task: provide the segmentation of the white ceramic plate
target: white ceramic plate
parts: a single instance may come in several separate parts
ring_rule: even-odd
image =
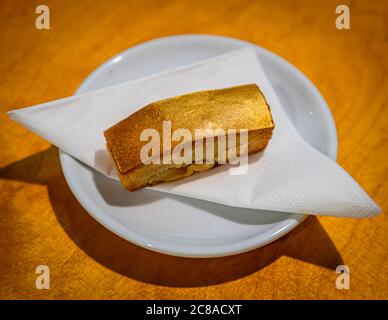
[[[276,240],[297,226],[306,217],[302,215],[235,208],[194,199],[184,198],[147,190],[143,190],[132,193],[125,191],[118,182],[107,178],[63,152],[60,152],[61,165],[67,182],[75,196],[81,204],[94,218],[111,231],[131,242],[149,249],[173,255],[191,257],[212,257],[236,254],[262,246]],[[76,93],[80,93],[148,75],[211,57],[246,46],[254,46],[266,72],[291,120],[305,139],[321,152],[336,160],[337,140],[335,126],[330,112],[325,102],[315,87],[300,71],[278,56],[262,48],[240,40],[216,36],[194,35],[185,35],[163,38],[147,42],[129,49],[111,59],[99,67],[86,79]]]

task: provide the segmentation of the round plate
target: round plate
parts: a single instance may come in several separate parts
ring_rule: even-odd
[[[131,193],[122,188],[119,182],[109,179],[60,150],[60,159],[65,178],[73,193],[82,206],[99,222],[114,233],[131,242],[149,249],[168,254],[189,257],[212,257],[236,254],[256,248],[272,242],[290,231],[304,219],[303,215],[236,208],[198,200],[169,195],[155,191],[143,190]],[[325,102],[315,87],[300,71],[278,56],[262,48],[240,40],[216,36],[196,35],[183,35],[163,38],[147,42],[129,49],[107,61],[93,72],[78,89],[77,94],[163,71],[217,55],[246,46],[254,46],[266,72],[287,113],[301,135],[318,150],[335,160],[337,152],[337,140],[335,127],[332,116]]]

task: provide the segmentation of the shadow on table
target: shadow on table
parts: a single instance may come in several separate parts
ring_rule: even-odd
[[[61,171],[58,156],[58,151],[54,146],[49,149],[13,163],[0,169],[0,179],[17,180],[37,184],[47,185],[50,202],[60,224],[72,240],[88,255],[97,262],[110,269],[127,277],[144,282],[159,285],[181,287],[192,287],[212,285],[231,281],[246,276],[266,267],[280,257],[286,256],[333,270],[343,262],[340,254],[317,218],[312,216],[308,218],[290,233],[278,240],[266,246],[241,254],[227,257],[202,259],[184,258],[170,256],[153,252],[134,245],[122,239],[109,231],[92,218],[77,202],[66,183]]]

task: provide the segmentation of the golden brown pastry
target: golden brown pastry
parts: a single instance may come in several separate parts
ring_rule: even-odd
[[[239,130],[248,129],[248,143],[246,147],[249,154],[260,151],[265,148],[272,135],[274,125],[269,107],[262,93],[255,84],[250,84],[223,89],[196,92],[154,102],[146,106],[108,129],[104,133],[107,143],[107,148],[115,164],[116,171],[122,184],[127,190],[132,191],[148,185],[154,185],[161,182],[175,180],[191,175],[196,172],[208,170],[217,165],[221,156],[218,151],[219,136],[214,136],[214,163],[206,163],[206,151],[203,152],[203,164],[183,162],[179,164],[173,163],[164,165],[163,160],[166,154],[171,154],[172,150],[183,141],[171,141],[170,150],[164,150],[162,140],[161,143],[161,163],[154,163],[144,164],[140,156],[141,152],[147,141],[141,141],[140,137],[143,130],[149,128],[156,129],[163,141],[163,121],[171,121],[171,131],[182,128],[187,129],[192,135],[193,151],[195,148],[195,129],[220,129],[226,131],[230,129],[237,129],[237,156],[240,152],[239,139]],[[208,145],[203,137],[203,148]],[[228,162],[228,153],[225,158]]]

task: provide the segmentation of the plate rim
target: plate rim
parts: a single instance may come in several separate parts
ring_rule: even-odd
[[[264,240],[257,240],[264,234],[257,235],[231,244],[212,246],[219,249],[215,251],[209,249],[207,253],[203,252],[199,253],[194,250],[181,251],[177,248],[173,249],[151,243],[145,239],[143,235],[137,233],[119,223],[112,218],[108,222],[101,219],[99,214],[95,214],[98,210],[91,201],[83,199],[82,194],[78,189],[72,178],[67,162],[69,160],[78,161],[60,149],[59,150],[59,155],[61,167],[66,181],[73,194],[82,207],[97,221],[103,226],[113,233],[126,240],[134,244],[147,249],[161,253],[180,257],[203,258],[220,257],[234,255],[253,250],[266,245],[280,238],[289,232],[306,219],[309,215],[294,215],[294,219],[278,230],[273,232],[271,236]],[[327,124],[330,135],[330,145],[328,149],[328,156],[335,161],[337,159],[338,147],[337,133],[333,116],[326,102],[318,90],[311,81],[303,73],[290,63],[280,56],[260,46],[243,40],[222,36],[198,34],[188,34],[184,35],[179,35],[163,37],[149,40],[126,49],[110,58],[101,64],[88,75],[77,89],[75,95],[88,91],[86,89],[93,80],[108,67],[121,61],[120,57],[130,54],[135,49],[143,48],[165,42],[173,41],[192,40],[202,40],[202,39],[226,42],[230,44],[254,47],[256,51],[276,59],[286,67],[293,70],[298,79],[306,85],[317,100],[318,100],[327,120]],[[131,236],[135,234],[135,238]]]

